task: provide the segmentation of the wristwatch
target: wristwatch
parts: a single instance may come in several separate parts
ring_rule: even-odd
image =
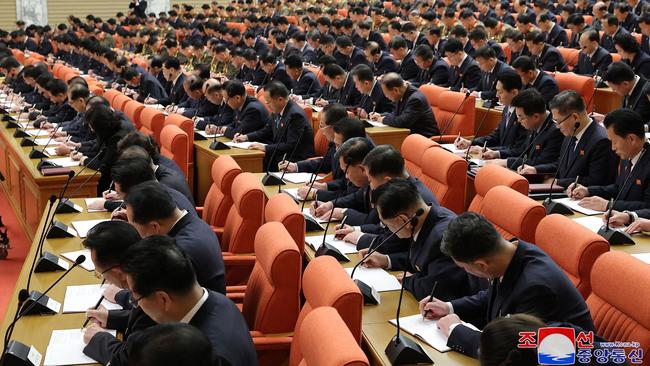
[[[631,214],[633,213],[627,210],[626,210],[622,212],[625,213],[628,215],[629,223],[631,223],[635,221],[635,215]]]

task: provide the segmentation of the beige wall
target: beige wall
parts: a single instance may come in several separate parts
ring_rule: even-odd
[[[16,4],[15,0],[0,0],[0,28],[9,31],[14,30],[15,26],[16,16]]]
[[[104,20],[114,16],[119,10],[127,14],[130,0],[48,0],[48,23],[53,26],[66,21],[67,16],[71,14],[83,19],[86,15],[91,14]]]

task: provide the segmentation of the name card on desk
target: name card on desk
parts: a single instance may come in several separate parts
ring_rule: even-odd
[[[251,145],[255,144],[255,142],[252,142],[248,141],[246,142],[238,142],[240,143],[232,142],[225,142],[225,145],[232,147],[243,149],[249,149]]]
[[[69,167],[80,166],[80,161],[73,160],[72,158],[68,157],[64,157],[62,158],[46,159],[45,161],[55,164],[56,166],[63,167]]]
[[[96,363],[97,361],[87,356],[82,352],[85,347],[83,340],[83,335],[81,327],[76,329],[58,330],[53,330],[45,357],[44,366],[75,365]],[[106,331],[115,337],[117,331],[111,330]]]
[[[283,177],[283,179],[291,183],[297,184],[310,182],[313,177],[313,173],[285,173]],[[272,172],[274,173],[269,173],[279,178],[282,176],[282,173],[276,172]],[[317,180],[322,179],[319,177],[317,177]]]
[[[207,139],[211,139],[217,137],[221,137],[224,135],[222,134],[209,134],[204,131],[199,130],[195,130],[195,133],[200,135],[206,138]]]
[[[94,263],[92,261],[91,257],[91,253],[89,249],[85,249],[77,251],[63,253],[60,255],[71,262],[75,262],[77,258],[81,255],[85,255],[85,261],[80,264],[81,267],[89,271],[94,271],[95,269]]]
[[[650,264],[650,253],[639,253],[635,254],[633,254],[631,255],[642,261],[648,264]]]

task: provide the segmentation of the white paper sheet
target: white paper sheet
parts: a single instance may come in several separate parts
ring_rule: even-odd
[[[99,219],[97,220],[93,220],[73,221],[71,224],[77,232],[77,233],[80,238],[84,238],[86,237],[89,230],[96,225],[100,223],[105,221],[109,221],[109,219]]]
[[[323,220],[322,220],[310,214],[309,209],[310,211],[309,207],[307,207],[303,209],[303,215],[304,215],[311,218],[320,224],[326,223],[329,221]],[[330,220],[333,222],[339,220]]]
[[[208,139],[212,139],[216,137],[221,137],[224,135],[222,134],[207,134],[205,131],[195,130],[195,134],[196,133]]]
[[[565,198],[555,199],[555,201],[563,204],[575,211],[589,216],[592,215],[604,214],[604,211],[597,211],[593,210],[583,207],[578,204],[579,200],[572,200],[571,198],[567,197]]]
[[[442,148],[447,150],[455,154],[464,154],[466,153],[466,149],[457,149],[453,143],[449,143],[447,144],[442,144],[440,145]]]
[[[633,254],[631,255],[642,261],[648,264],[650,264],[650,253],[640,253],[636,254]]]
[[[583,226],[596,233],[597,233],[604,224],[603,219],[599,216],[591,216],[585,217],[571,219]],[[610,226],[611,229],[620,230],[624,227],[614,227]]]
[[[243,149],[249,149],[250,146],[256,142],[250,142],[246,141],[248,142],[241,142],[237,143],[233,142],[225,142],[225,145],[232,147]]]
[[[58,145],[62,143],[54,140],[55,139],[45,138],[37,138],[33,140],[37,145],[42,146],[46,146],[54,145]]]
[[[80,165],[80,161],[76,161],[69,157],[65,157],[61,158],[57,158],[49,159],[44,160],[55,164],[61,167],[71,167],[78,166]]]
[[[38,129],[34,129],[30,130],[26,130],[25,132],[31,136],[49,136],[50,132],[48,130]]]
[[[75,365],[96,363],[96,361],[82,353],[85,346],[81,327],[75,329],[61,330],[53,330],[47,349],[44,364],[44,366]],[[115,336],[116,331],[107,331]]]
[[[46,148],[45,149],[45,153],[49,156],[61,156],[56,153],[56,147],[48,147]]]
[[[334,247],[344,254],[356,253],[358,251],[355,245],[345,242],[341,240],[336,240],[333,235],[326,235],[326,242]],[[304,238],[306,242],[312,249],[316,250],[322,245],[323,239],[322,234],[317,236],[308,236]]]
[[[366,121],[371,124],[374,127],[378,128],[382,128],[389,127],[389,126],[384,124],[380,122],[369,120]]]
[[[379,292],[390,291],[396,291],[401,289],[401,286],[397,278],[381,268],[367,268],[359,266],[354,274],[354,279],[358,279],[375,288],[375,290]],[[353,268],[344,268],[350,275]]]
[[[104,200],[104,199],[100,197],[97,197],[93,198],[86,198],[85,201],[87,209],[87,210],[89,213],[100,212],[106,212],[107,210],[103,208],[101,209],[92,209],[88,208],[90,204],[100,200]]]
[[[95,285],[68,286],[65,294],[63,308],[63,313],[83,313],[88,309],[93,308],[97,305],[97,301],[101,298],[103,291],[108,285],[101,286],[99,284]],[[122,306],[110,302],[104,299],[101,304],[108,310],[118,310],[122,309]]]
[[[310,182],[314,174],[310,173],[285,173],[283,177],[283,181],[284,180],[287,182],[293,183],[295,184],[306,183]],[[278,178],[282,176],[282,172],[272,172],[274,173],[270,173]],[[317,180],[319,179],[321,178],[317,178]]]
[[[72,262],[75,262],[79,255],[84,255],[86,259],[83,263],[80,264],[81,267],[89,271],[94,271],[95,267],[93,262],[92,262],[90,250],[86,249],[82,250],[64,253],[60,254],[66,259]]]
[[[286,189],[282,189],[282,192],[286,193],[296,200],[301,201],[303,200],[298,196],[298,192],[299,188],[288,188]]]
[[[402,330],[422,340],[440,352],[447,352],[451,350],[447,345],[447,341],[448,339],[437,326],[437,320],[429,320],[425,319],[419,314],[410,316],[400,317],[400,326]],[[476,327],[469,323],[462,323],[465,325],[477,331]],[[397,325],[396,318],[388,321],[393,325]]]

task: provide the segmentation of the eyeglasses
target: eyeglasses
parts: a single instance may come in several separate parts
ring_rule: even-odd
[[[559,122],[554,120],[555,124],[558,126],[560,125],[568,119],[573,116],[575,115],[573,113],[567,116],[563,119],[560,121]]]
[[[140,296],[141,297],[135,298],[131,297],[129,300],[129,302],[133,308],[135,308],[139,306],[139,302],[143,299],[160,290],[154,290],[148,294]]]
[[[111,270],[121,266],[118,264],[116,265],[114,265],[99,273],[95,270],[94,272],[94,276],[99,279],[104,279],[104,274]]]

